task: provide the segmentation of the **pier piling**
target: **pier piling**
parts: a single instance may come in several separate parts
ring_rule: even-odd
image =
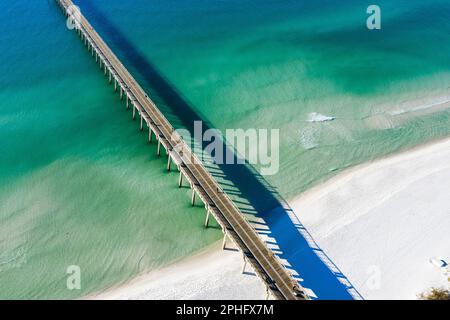
[[[161,152],[161,142],[159,137],[158,141],[157,154],[157,156],[160,156]]]
[[[179,188],[181,188],[183,183],[183,175],[181,171],[180,171],[179,175],[179,179],[178,184]]]
[[[206,207],[207,215],[206,213],[205,225],[204,223],[205,228],[208,228],[209,225],[210,211],[208,207]]]
[[[225,250],[226,248],[227,232],[227,230],[224,230],[224,236],[222,245],[222,249]]]
[[[195,190],[192,185],[192,193],[191,202],[192,206],[195,206],[196,194]]]
[[[171,170],[171,156],[169,151],[167,166],[167,171],[170,172]]]
[[[244,253],[243,256],[243,261],[242,274],[246,273],[245,272],[247,261],[247,259]]]

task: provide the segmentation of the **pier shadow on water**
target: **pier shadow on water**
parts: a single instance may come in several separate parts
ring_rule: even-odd
[[[210,172],[219,182],[235,203],[247,216],[261,236],[279,257],[286,267],[292,271],[302,286],[309,289],[320,299],[358,299],[362,298],[346,277],[323,251],[319,247],[305,228],[297,218],[287,203],[267,181],[251,165],[207,165]],[[195,109],[138,49],[114,23],[110,21],[92,1],[78,1],[83,12],[116,53],[123,62],[137,78],[146,89],[150,88],[149,94],[157,104],[165,104],[164,114],[175,128],[185,128],[193,132],[194,121],[202,121],[204,131],[214,127],[198,113]],[[203,148],[207,145],[203,142],[199,141]],[[224,148],[229,148],[224,141]]]

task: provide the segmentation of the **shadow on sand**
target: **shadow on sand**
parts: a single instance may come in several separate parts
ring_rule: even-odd
[[[208,169],[218,180],[239,208],[250,218],[256,229],[285,265],[295,275],[302,286],[311,290],[320,299],[362,299],[360,295],[338,268],[318,246],[305,228],[297,218],[287,203],[267,181],[250,165],[208,165]],[[83,12],[124,63],[148,91],[157,104],[162,103],[169,109],[164,111],[165,115],[175,128],[182,127],[192,131],[194,121],[202,121],[204,131],[212,127],[176,89],[139,50],[113,22],[108,19],[92,1],[78,1]],[[229,147],[224,143],[225,148]]]

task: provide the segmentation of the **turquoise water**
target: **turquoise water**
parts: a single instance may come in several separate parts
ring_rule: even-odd
[[[280,128],[280,172],[266,179],[276,194],[288,199],[348,167],[449,134],[450,113],[443,103],[450,97],[450,6],[447,1],[377,1],[382,9],[382,30],[369,32],[365,26],[367,3],[360,1],[215,1],[197,0],[157,1],[135,0],[131,6],[117,0],[79,1],[82,10],[170,120],[179,127],[189,127],[189,119],[200,118],[213,128]],[[165,172],[165,159],[155,157],[155,145],[150,145],[105,81],[102,74],[75,34],[65,28],[63,16],[53,1],[0,3],[0,13],[3,35],[0,39],[0,140],[0,298],[74,298],[102,289],[197,251],[220,238],[218,229],[203,229],[204,209],[189,207],[189,189],[177,189],[177,175]],[[233,181],[242,194],[231,194],[235,200],[246,202],[258,213],[273,209],[273,201],[263,199],[258,189],[251,194],[254,184]],[[66,290],[66,270],[69,265],[80,265],[82,272],[82,291]],[[333,121],[309,122],[312,112],[332,117]],[[240,180],[239,171],[221,180]],[[270,223],[277,224],[273,216],[266,219]]]

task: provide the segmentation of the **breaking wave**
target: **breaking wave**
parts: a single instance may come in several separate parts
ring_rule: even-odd
[[[308,115],[308,122],[322,122],[331,121],[335,120],[335,117],[329,116],[324,115],[316,112],[313,112]]]

